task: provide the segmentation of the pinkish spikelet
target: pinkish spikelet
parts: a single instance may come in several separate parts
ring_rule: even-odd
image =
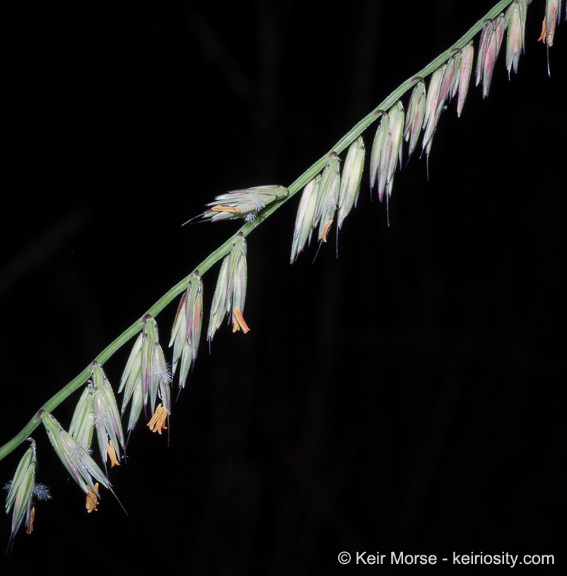
[[[458,91],[457,112],[459,118],[461,115],[469,85],[472,68],[472,64],[474,55],[474,45],[471,40],[462,50],[462,55],[460,65],[458,87]]]
[[[488,21],[483,29],[479,51],[479,57],[477,63],[476,84],[478,85],[482,78],[483,88],[483,99],[488,96],[495,64],[501,47],[504,31],[504,17],[501,13],[501,15],[492,20]]]
[[[426,94],[425,83],[421,79],[413,89],[408,107],[407,120],[404,130],[404,139],[409,142],[408,153],[408,162],[415,149],[422,129],[425,115]]]
[[[436,128],[442,106],[439,106],[439,97],[443,81],[446,65],[444,65],[434,71],[430,80],[425,108],[424,131],[422,146],[422,151],[429,146]]]
[[[507,37],[506,58],[506,64],[509,80],[512,68],[516,74],[518,70],[518,63],[520,54],[524,51],[525,13],[522,15],[522,9],[519,2],[514,2],[507,10],[505,18],[505,27],[508,31]]]
[[[543,41],[549,47],[553,46],[556,25],[560,23],[561,5],[561,0],[547,0],[546,7],[546,14],[542,26],[542,32],[539,41]]]
[[[172,375],[176,373],[179,365],[179,389],[184,388],[189,371],[197,357],[198,348],[201,331],[203,312],[203,290],[202,281],[198,270],[195,270],[190,278],[188,286],[181,298],[173,325],[169,346],[173,346]]]
[[[543,21],[541,34],[538,40],[547,45],[547,63],[548,75],[550,75],[550,67],[549,48],[553,45],[556,25],[558,25],[560,21],[561,5],[561,0],[547,0],[546,9],[546,14]]]
[[[244,306],[246,291],[247,273],[246,254],[247,250],[245,237],[241,232],[234,237],[232,249],[229,254],[223,259],[216,286],[211,307],[207,339],[210,343],[227,313],[234,326],[237,324],[234,312],[236,307],[241,315],[244,310]]]

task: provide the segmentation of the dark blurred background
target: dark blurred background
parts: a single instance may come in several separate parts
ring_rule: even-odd
[[[565,494],[566,319],[565,71],[567,66],[567,25],[561,23],[551,53],[551,79],[547,76],[545,47],[538,42],[545,2],[535,0],[529,10],[526,54],[509,82],[502,51],[487,100],[472,85],[460,120],[452,102],[441,118],[432,149],[428,182],[424,158],[414,157],[396,177],[389,210],[370,198],[366,173],[357,208],[342,227],[337,260],[332,239],[313,261],[314,245],[290,267],[289,256],[298,197],[292,199],[249,237],[246,318],[252,330],[246,337],[223,328],[215,337],[210,356],[204,341],[187,387],[173,408],[169,439],[150,434],[141,421],[130,442],[128,463],[110,473],[128,518],[107,492],[96,515],[84,513],[84,497],[59,464],[41,429],[37,430],[40,481],[50,486],[54,500],[38,505],[34,535],[18,534],[12,556],[0,557],[1,576],[29,574],[52,564],[60,574],[118,573],[135,568],[144,573],[302,575],[356,573],[364,568],[338,565],[338,552],[438,554],[469,553],[555,554],[556,565],[564,562]],[[2,211],[0,373],[3,444],[23,427],[39,407],[236,229],[235,222],[180,227],[216,195],[237,187],[291,183],[388,94],[456,40],[493,5],[493,1],[388,2],[369,0],[331,6],[328,2],[264,1],[221,4],[143,0],[136,2],[3,4],[0,13],[2,100],[0,139]],[[117,387],[129,350],[128,345],[104,365],[111,382]],[[0,482],[11,479],[24,447],[0,462]],[[165,348],[177,301],[157,317]],[[217,267],[204,276],[206,307],[211,303]],[[72,400],[59,407],[54,415],[67,426],[73,410]],[[403,574],[405,569],[385,564],[380,574]],[[2,520],[1,539],[9,541],[9,517]],[[363,135],[369,152],[375,127]]]

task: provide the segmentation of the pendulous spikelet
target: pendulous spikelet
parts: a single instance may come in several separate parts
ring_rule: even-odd
[[[542,25],[542,30],[540,38],[537,40],[544,42],[549,47],[553,46],[556,25],[560,23],[561,7],[562,0],[547,0],[545,15]]]
[[[405,114],[403,104],[399,101],[383,114],[374,139],[370,163],[370,190],[377,186],[379,201],[383,200],[385,194],[389,197],[392,191],[394,174],[402,155],[402,141],[404,129]]]
[[[335,218],[339,198],[340,182],[340,159],[335,152],[330,152],[327,164],[322,172],[313,222],[314,226],[319,226],[318,233],[318,240],[327,242],[327,234]]]
[[[29,534],[33,532],[33,524],[35,516],[35,506],[33,500],[34,496],[39,500],[48,500],[52,498],[46,485],[36,483],[37,460],[36,451],[36,442],[31,438],[27,438],[31,445],[20,460],[13,479],[4,487],[8,492],[5,507],[6,515],[12,510],[11,531],[7,551],[12,551],[15,536],[22,523],[25,519],[26,532]]]
[[[404,140],[409,143],[408,148],[408,162],[411,157],[416,147],[423,125],[425,115],[426,91],[424,80],[420,80],[414,87],[410,99],[408,107],[406,124],[404,130]]]
[[[553,46],[556,26],[559,24],[561,11],[561,0],[547,0],[546,5],[546,10],[544,19],[542,23],[542,30],[538,41],[542,41],[547,47],[547,63],[548,75],[550,75],[550,69],[549,48]]]
[[[446,68],[445,64],[434,71],[430,79],[425,107],[424,130],[424,134],[422,142],[422,152],[425,151],[428,159],[433,138],[443,107],[442,103],[440,106],[440,96]]]
[[[156,402],[158,395],[169,415],[171,411],[170,387],[171,377],[159,339],[157,323],[151,315],[146,315],[144,319],[144,326],[133,347],[120,382],[119,393],[123,391],[122,415],[131,401],[130,415],[127,429],[130,433],[134,428],[139,418],[142,408],[150,404],[153,413],[156,408]]]
[[[90,449],[94,430],[96,430],[99,449],[105,468],[109,457],[112,466],[119,465],[122,451],[124,450],[125,444],[120,415],[112,388],[101,366],[95,360],[91,368],[91,377],[76,406],[69,429],[69,434],[86,450]]]
[[[476,85],[478,86],[482,80],[483,90],[483,98],[487,97],[489,93],[494,68],[502,43],[504,31],[504,17],[501,13],[500,15],[486,23],[481,34],[476,71]]]
[[[470,83],[474,54],[474,43],[471,41],[462,49],[458,77],[458,89],[457,112],[458,117],[460,117],[462,112],[468,89]]]
[[[244,321],[243,315],[246,292],[247,275],[246,246],[246,240],[241,232],[235,237],[231,251],[223,260],[219,274],[211,308],[207,338],[209,344],[227,313],[233,324],[233,331],[241,330],[245,333],[250,330]]]
[[[317,203],[318,194],[321,180],[321,175],[318,176],[309,181],[304,188],[299,205],[295,223],[290,261],[292,265],[298,257],[299,253],[303,251],[306,243],[310,244],[313,229],[315,225],[314,220]]]
[[[111,484],[103,472],[96,463],[85,448],[78,443],[68,432],[64,430],[57,420],[48,412],[41,410],[40,416],[48,435],[50,441],[57,455],[67,470],[72,479],[76,482],[87,496],[89,493],[89,488],[100,498],[99,493],[95,485],[95,480],[112,492]]]
[[[69,428],[68,432],[78,443],[86,449],[90,449],[91,444],[94,431],[94,386],[90,379],[84,389],[75,408]]]
[[[506,64],[509,80],[512,68],[516,74],[518,70],[518,63],[520,55],[524,52],[525,38],[525,26],[527,7],[527,0],[521,0],[510,5],[506,13],[504,25],[507,30]]]
[[[125,447],[125,439],[119,412],[113,390],[106,376],[102,367],[96,361],[92,363],[91,374],[93,390],[94,408],[94,424],[97,434],[97,438],[101,457],[106,468],[107,459],[110,458],[112,467],[119,464],[121,456],[121,452]]]
[[[342,178],[340,183],[338,207],[338,216],[337,227],[339,231],[346,217],[350,212],[353,206],[356,206],[364,167],[365,157],[365,147],[362,137],[358,137],[350,146],[344,163]]]
[[[381,163],[381,157],[383,154],[386,147],[389,130],[389,115],[383,111],[381,119],[376,131],[371,152],[370,161],[370,188],[371,194],[375,187],[379,174],[379,170]],[[379,198],[381,201],[382,197],[379,191]]]
[[[173,346],[172,374],[174,376],[179,365],[179,388],[182,389],[185,385],[189,371],[197,357],[198,347],[201,332],[203,312],[203,289],[202,280],[197,269],[192,275],[187,288],[180,301],[173,326],[169,347]]]

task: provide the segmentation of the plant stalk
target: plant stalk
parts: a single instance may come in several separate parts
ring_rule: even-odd
[[[448,49],[442,53],[425,67],[403,83],[340,139],[332,149],[313,164],[288,187],[289,192],[286,198],[267,207],[252,221],[245,224],[232,236],[200,263],[196,268],[202,276],[215,264],[229,253],[236,234],[241,233],[246,237],[268,217],[304,187],[307,183],[321,172],[327,163],[329,154],[333,152],[340,154],[380,117],[382,111],[386,111],[394,104],[421,79],[426,78],[449,59],[455,51],[463,48],[483,27],[486,21],[497,16],[515,0],[501,0],[489,11],[457,41]],[[41,422],[40,414],[42,410],[51,412],[86,382],[90,376],[92,366],[89,365],[42,406],[20,432],[0,448],[0,462],[30,436]],[[143,319],[147,313],[155,317],[169,304],[188,287],[189,282],[194,270],[189,275],[175,285],[138,319],[98,355],[95,359],[101,366],[144,327]]]

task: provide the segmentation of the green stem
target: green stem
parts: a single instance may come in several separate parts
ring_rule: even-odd
[[[240,232],[246,237],[276,210],[298,192],[325,167],[330,152],[340,154],[374,122],[380,117],[381,111],[387,110],[394,104],[421,78],[427,77],[450,58],[456,50],[462,49],[482,28],[486,20],[493,19],[515,0],[501,0],[480,20],[472,27],[454,44],[425,67],[403,83],[372,111],[339,140],[333,148],[316,162],[289,186],[289,195],[283,200],[269,206],[254,220],[242,226],[236,234]],[[30,436],[41,421],[38,415],[41,410],[51,412],[85,383],[90,376],[91,366],[89,365],[63,388],[47,401],[20,432],[0,448],[0,461],[9,454]],[[143,318],[147,314],[156,316],[179,295],[186,289],[193,272],[168,291],[146,312],[98,355],[95,359],[101,366],[118,350],[139,332],[144,324]],[[201,275],[205,274],[211,267],[228,254],[231,248],[234,236],[233,235],[196,267]]]

